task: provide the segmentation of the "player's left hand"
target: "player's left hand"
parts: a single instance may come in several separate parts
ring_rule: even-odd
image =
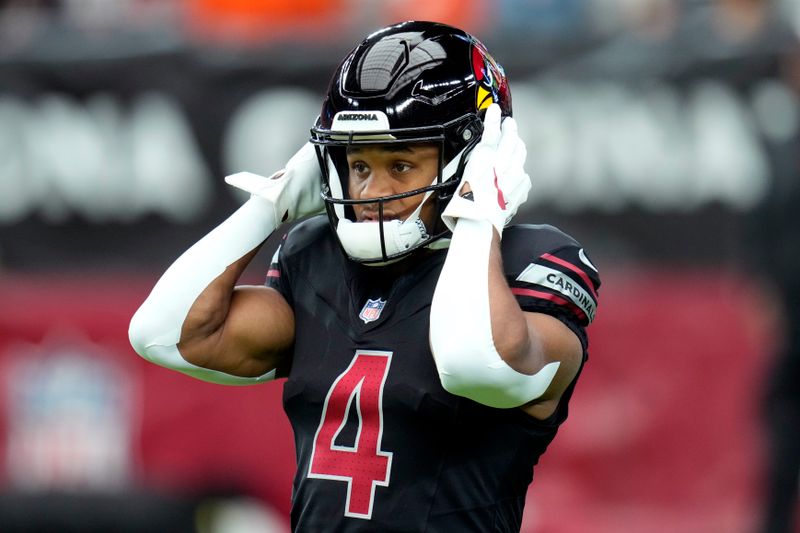
[[[287,163],[284,169],[277,171],[270,178],[247,172],[242,172],[225,177],[226,183],[251,193],[268,201],[275,211],[276,225],[323,212],[324,204],[321,194],[321,173],[315,149],[311,143],[306,143]]]
[[[471,153],[461,181],[452,199],[445,208],[442,217],[446,225],[453,231],[457,218],[465,218],[490,221],[501,236],[504,227],[508,224],[519,208],[527,199],[531,184],[530,178],[523,168],[527,153],[525,145],[518,135],[517,125],[513,118],[507,117],[501,121],[501,110],[497,104],[493,104],[487,109],[484,121],[484,129],[481,140]],[[473,194],[469,200],[469,192]]]

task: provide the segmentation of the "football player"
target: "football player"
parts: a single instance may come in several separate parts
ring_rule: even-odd
[[[406,22],[375,31],[347,55],[335,72],[309,142],[271,178],[242,173],[227,177],[228,183],[252,193],[248,202],[170,265],[130,323],[130,341],[138,353],[153,362],[211,382],[237,384],[258,383],[284,376],[284,407],[294,430],[298,465],[293,488],[292,527],[297,531],[518,531],[533,468],[567,416],[567,405],[588,352],[586,329],[597,311],[598,274],[579,242],[550,225],[508,225],[530,191],[530,179],[523,168],[527,150],[518,136],[506,74],[475,37],[450,26],[427,22]],[[287,233],[268,270],[266,286],[236,286],[237,280],[264,240],[282,224],[305,217]]]

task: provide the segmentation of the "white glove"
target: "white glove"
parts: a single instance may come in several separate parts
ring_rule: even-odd
[[[270,178],[247,172],[241,172],[225,177],[226,183],[267,200],[274,210],[275,226],[324,211],[324,204],[321,194],[321,173],[315,149],[311,143],[306,143],[287,163],[285,168],[276,172]]]
[[[462,178],[453,197],[444,210],[442,218],[448,228],[452,231],[458,218],[464,218],[490,221],[501,236],[504,227],[508,224],[519,208],[527,199],[531,184],[529,175],[523,170],[527,153],[524,143],[518,136],[517,125],[513,118],[507,117],[501,122],[501,110],[497,104],[493,104],[487,109],[484,121],[484,128],[481,140],[471,153]],[[463,196],[463,190],[466,183],[471,187],[472,199]]]

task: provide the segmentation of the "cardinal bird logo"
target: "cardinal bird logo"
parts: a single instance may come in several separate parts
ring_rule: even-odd
[[[476,94],[476,110],[480,110],[488,108],[492,103],[500,101],[500,93],[508,90],[504,85],[504,79],[502,67],[499,66],[480,43],[474,43],[472,50],[472,61],[473,73],[478,84]]]

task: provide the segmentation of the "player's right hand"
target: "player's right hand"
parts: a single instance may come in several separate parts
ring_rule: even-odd
[[[494,103],[487,109],[484,121],[484,128],[481,140],[471,152],[461,181],[453,197],[444,210],[442,218],[451,230],[455,227],[455,219],[462,218],[491,221],[500,236],[520,207],[527,199],[532,183],[524,168],[527,153],[524,143],[518,135],[517,124],[511,116],[502,120],[500,107]]]
[[[306,143],[287,163],[284,169],[277,171],[270,178],[247,172],[241,172],[225,177],[226,183],[267,200],[274,209],[276,225],[323,212],[324,208],[321,192],[321,173],[314,146],[310,143]]]

